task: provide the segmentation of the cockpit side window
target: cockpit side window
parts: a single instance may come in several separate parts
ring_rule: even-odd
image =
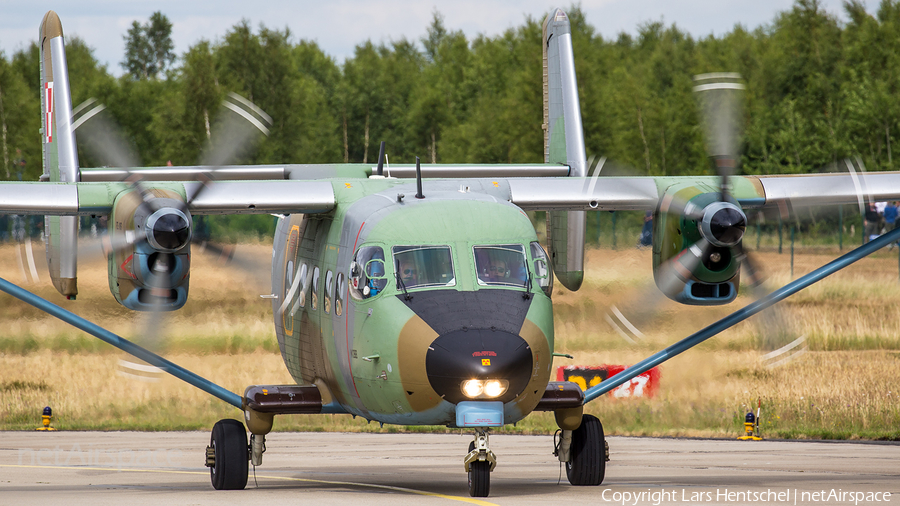
[[[350,274],[350,293],[355,299],[360,300],[376,296],[385,288],[387,282],[384,252],[380,246],[361,246],[357,252],[351,265]]]
[[[478,284],[483,286],[490,285],[513,286],[525,287],[529,274],[526,264],[524,246],[516,244],[496,245],[474,246],[474,253]]]
[[[544,250],[538,242],[531,242],[530,247],[533,260],[533,270],[534,282],[538,284],[547,296],[551,297],[553,286],[553,277],[548,258]]]
[[[400,283],[407,289],[422,287],[455,286],[456,282],[452,263],[451,250],[449,246],[396,246],[392,248],[394,263]]]

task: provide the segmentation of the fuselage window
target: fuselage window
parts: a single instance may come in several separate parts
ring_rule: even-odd
[[[295,280],[299,282],[299,278],[296,279],[294,269],[295,265],[293,260],[288,260],[285,272],[285,277],[283,286],[284,292],[284,300],[292,299],[294,294],[292,291],[297,291],[298,286],[294,285]]]
[[[301,308],[305,307],[306,301],[306,295],[308,291],[310,280],[308,276],[308,267],[306,263],[302,261],[298,274],[301,288],[298,295],[298,300],[296,304]]]
[[[295,275],[294,270],[295,265],[293,260],[289,260],[286,265],[284,283],[283,287],[284,291],[284,298],[280,309],[283,327],[286,333],[291,333],[293,322],[292,311],[293,298],[299,287],[300,278]]]
[[[524,249],[522,245],[515,244],[503,245],[475,246],[474,253],[478,285],[495,285],[524,287],[529,276]]]
[[[343,298],[346,291],[345,277],[342,272],[337,275],[335,299],[335,314],[338,316],[342,316],[343,312]]]
[[[378,246],[363,246],[358,251],[351,266],[350,275],[350,292],[353,297],[359,300],[369,298],[377,295],[385,288],[387,281],[383,249]]]
[[[451,257],[451,251],[449,246],[395,246],[392,250],[396,275],[404,287],[408,289],[419,287],[455,286],[456,282]]]
[[[538,242],[531,242],[530,247],[533,260],[534,269],[533,270],[534,282],[538,284],[547,296],[551,297],[553,286],[553,279],[552,272],[550,268],[548,258],[544,250]]]
[[[318,267],[315,267],[313,271],[312,288],[312,302],[311,307],[314,311],[318,309],[318,303],[319,277],[320,271]]]
[[[324,303],[323,307],[326,314],[331,312],[331,308],[333,292],[333,274],[331,270],[326,271]]]

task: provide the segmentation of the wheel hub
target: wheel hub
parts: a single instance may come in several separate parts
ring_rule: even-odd
[[[205,466],[211,468],[215,468],[215,448],[214,444],[206,447],[206,459]]]

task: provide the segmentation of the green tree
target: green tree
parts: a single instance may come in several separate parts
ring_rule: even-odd
[[[21,168],[23,180],[36,180],[42,172],[40,96],[40,81],[39,72],[29,72],[37,68],[38,52],[36,44],[32,43],[29,47],[15,53],[9,65],[3,73],[6,74],[2,91],[7,128],[7,148],[13,163],[19,162],[11,170],[10,176],[16,179]],[[0,177],[7,176],[4,169]],[[27,61],[32,65],[24,65]]]
[[[852,0],[844,5],[850,20],[843,32],[843,48],[846,62],[841,89],[846,108],[849,151],[862,154],[869,169],[893,169],[893,138],[897,135],[900,118],[900,107],[897,103],[897,97],[900,92],[900,60],[896,53],[900,48],[900,3],[895,0],[882,0],[876,16],[868,14],[861,3]]]
[[[0,177],[7,179],[16,179],[25,168],[23,164],[26,159],[21,151],[27,141],[23,134],[28,123],[25,113],[32,111],[28,104],[29,98],[23,78],[18,74],[2,52],[0,52],[0,160],[2,164],[0,171]]]
[[[470,95],[465,94],[468,90],[464,87],[471,54],[466,38],[461,31],[448,32],[444,26],[442,16],[436,11],[426,37],[422,39],[427,63],[419,80],[407,115],[408,133],[413,141],[412,148],[430,163],[437,163],[439,157],[438,148],[445,130],[453,127],[455,123],[467,115]]]
[[[165,15],[158,11],[152,14],[148,22],[143,24],[134,21],[127,35],[123,37],[126,43],[126,53],[121,65],[134,79],[155,79],[166,71],[175,61],[174,46],[171,36],[172,30],[172,24]]]

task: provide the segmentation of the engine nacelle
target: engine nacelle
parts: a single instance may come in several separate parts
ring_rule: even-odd
[[[109,228],[110,250],[108,254],[110,290],[118,302],[129,309],[141,311],[170,311],[180,309],[187,301],[190,269],[190,244],[192,232],[192,219],[182,196],[172,190],[156,189],[141,191],[133,189],[120,193],[114,203]]]
[[[670,187],[666,192],[654,216],[653,253],[653,271],[656,284],[664,294],[677,302],[693,305],[718,305],[732,302],[738,294],[740,277],[740,245],[746,225],[746,217],[737,202],[728,195],[723,201],[719,190],[700,185]]]

